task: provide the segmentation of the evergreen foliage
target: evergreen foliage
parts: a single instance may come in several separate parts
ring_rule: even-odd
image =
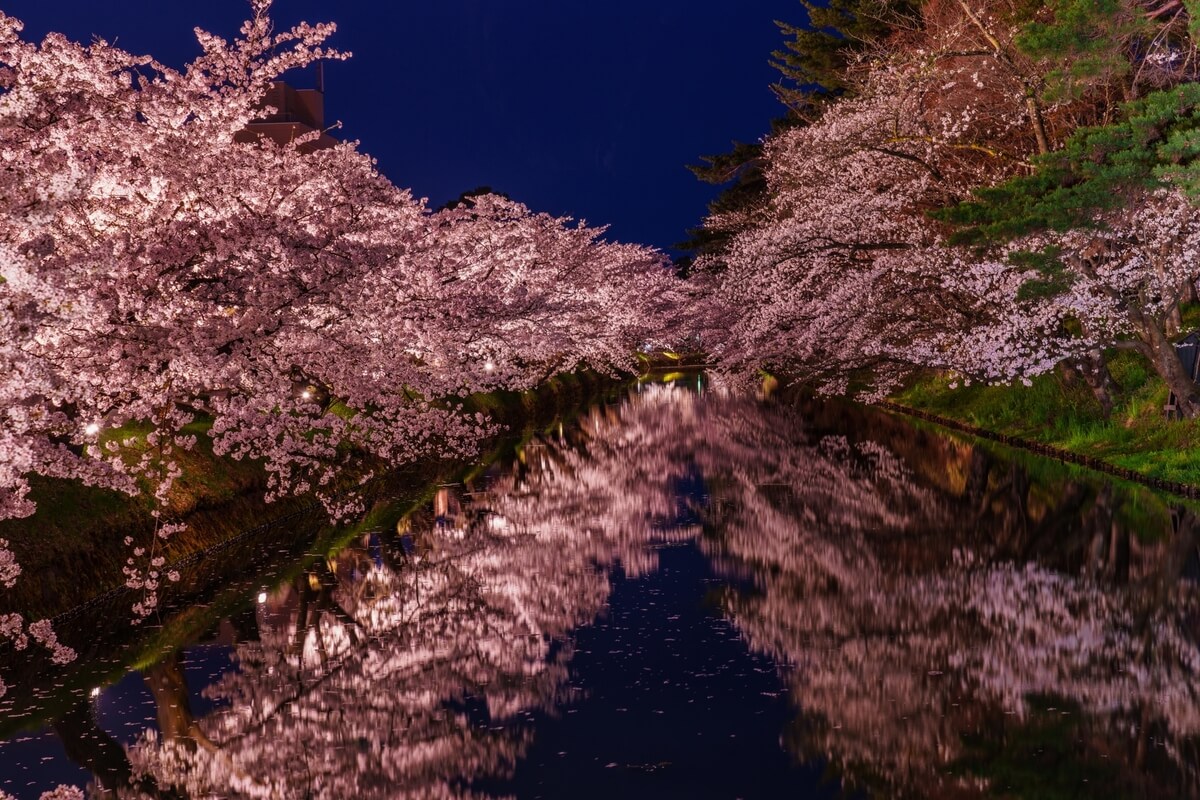
[[[847,64],[855,55],[891,33],[899,25],[919,18],[920,3],[907,0],[831,0],[820,4],[807,0],[801,0],[807,13],[807,23],[798,26],[776,21],[777,26],[788,39],[783,49],[773,52],[773,65],[782,75],[788,85],[780,84],[774,87],[781,100],[792,109],[804,109],[811,104],[815,96],[837,96],[849,90],[846,74]]]
[[[1108,85],[1118,82],[1128,83],[1133,69],[1128,50],[1129,45],[1146,41],[1153,35],[1152,24],[1144,14],[1130,13],[1129,4],[1123,0],[1051,0],[1045,5],[1053,16],[1052,21],[1031,21],[1015,41],[1021,51],[1031,58],[1050,61],[1054,65],[1045,76],[1045,98],[1050,101],[1077,100],[1097,85]]]
[[[1185,83],[1125,104],[1122,121],[1109,125],[1082,128],[1070,136],[1061,150],[1036,159],[1034,172],[976,192],[976,199],[935,213],[937,219],[964,226],[954,237],[958,243],[1004,241],[1038,230],[1063,231],[1092,224],[1097,212],[1121,206],[1133,193],[1174,183],[1193,199],[1200,198],[1200,166],[1195,161],[1200,152],[1200,83]]]
[[[1034,271],[1038,277],[1029,280],[1022,285],[1016,296],[1019,301],[1044,298],[1056,295],[1067,289],[1073,281],[1073,276],[1066,270],[1061,258],[1062,253],[1061,248],[1052,246],[1036,251],[1018,251],[1009,255],[1009,263]]]
[[[688,165],[688,169],[700,180],[710,184],[726,186],[708,206],[709,215],[732,213],[751,208],[765,196],[766,184],[761,167],[762,147],[760,143],[735,142],[732,150],[725,153],[701,157],[702,164]],[[676,262],[681,274],[688,275],[693,257],[719,252],[729,240],[730,231],[712,229],[702,225],[688,230],[688,238],[676,246],[692,256]],[[777,130],[786,125],[786,120],[777,120],[772,126]]]

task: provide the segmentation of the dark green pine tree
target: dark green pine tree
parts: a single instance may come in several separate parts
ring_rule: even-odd
[[[807,13],[807,23],[798,25],[775,21],[787,40],[783,49],[774,51],[772,65],[783,75],[783,81],[773,88],[784,104],[802,114],[809,109],[815,97],[840,95],[847,91],[846,70],[849,59],[902,26],[919,27],[921,2],[910,0],[830,0],[820,4],[807,0],[801,0]]]
[[[733,150],[721,154],[701,157],[702,164],[688,165],[688,169],[702,182],[726,186],[708,206],[709,215],[735,214],[752,208],[766,196],[766,182],[761,168],[762,146],[758,143],[733,142]],[[685,277],[690,273],[694,259],[699,256],[718,253],[722,250],[730,235],[727,231],[712,229],[701,225],[688,230],[688,239],[675,246],[689,254],[675,261],[679,273]],[[788,124],[787,118],[772,122],[773,132]]]
[[[1144,8],[1127,0],[1048,0],[1039,14],[1042,18],[1028,23],[1016,40],[1017,46],[1027,56],[1051,65],[1045,75],[1044,96],[1050,102],[1081,100],[1096,88],[1116,87],[1124,99],[1131,100],[1138,94],[1138,74],[1150,75],[1142,70],[1135,70],[1134,59],[1145,53],[1148,45],[1158,36],[1173,38],[1176,33],[1168,23],[1166,28]]]
[[[1200,200],[1200,83],[1184,83],[1123,105],[1122,121],[1113,124],[1082,128],[1070,136],[1061,150],[1036,158],[1034,172],[976,192],[976,199],[934,213],[935,218],[961,226],[953,239],[959,243],[1003,242],[1037,230],[1062,230],[1090,225],[1097,212],[1121,206],[1140,192],[1173,183],[1195,200]]]

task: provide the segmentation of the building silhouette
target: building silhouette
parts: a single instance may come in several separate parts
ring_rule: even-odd
[[[307,134],[320,133],[317,138],[300,146],[302,153],[332,147],[338,141],[325,132],[323,72],[318,63],[317,86],[311,89],[298,89],[282,81],[275,81],[261,103],[264,115],[251,121],[244,129],[235,135],[235,141],[250,142],[268,138],[281,145],[286,145]],[[265,113],[266,109],[272,109],[272,113]]]

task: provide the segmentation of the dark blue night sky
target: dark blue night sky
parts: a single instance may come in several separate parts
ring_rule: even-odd
[[[783,40],[772,20],[802,21],[804,13],[797,0],[741,0],[737,3],[677,0],[440,0],[436,2],[367,2],[363,0],[277,0],[273,13],[279,27],[301,20],[337,22],[339,30],[331,44],[354,53],[353,60],[326,67],[326,119],[343,121],[343,137],[357,138],[392,180],[437,205],[475,186],[487,184],[537,209],[610,225],[613,238],[669,247],[699,222],[715,189],[699,182],[683,167],[703,154],[725,151],[732,139],[756,140],[782,110],[768,88],[776,75],[767,61]],[[211,0],[198,4],[147,0],[0,0],[0,9],[27,22],[26,35],[39,38],[52,29],[84,41],[96,35],[179,67],[197,53],[192,26],[231,36],[250,8],[244,0]]]

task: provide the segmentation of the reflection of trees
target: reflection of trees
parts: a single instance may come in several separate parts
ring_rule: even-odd
[[[78,698],[51,725],[70,759],[89,770],[95,778],[94,789],[101,797],[111,797],[117,792],[133,791],[140,797],[168,800],[180,800],[180,796],[171,789],[162,790],[153,776],[135,774],[128,757],[122,746],[98,725],[93,706],[87,699]],[[60,787],[63,798],[72,797],[67,787]],[[59,796],[52,792],[42,796],[42,800]],[[0,791],[0,798],[7,797]]]
[[[653,567],[647,544],[666,535],[656,522],[675,514],[669,488],[649,463],[633,457],[643,445],[617,415],[598,411],[568,440],[527,443],[513,467],[487,476],[474,492],[439,489],[430,506],[403,521],[404,534],[369,534],[362,543],[312,567],[259,606],[257,639],[237,646],[238,668],[206,692],[229,703],[203,719],[193,720],[180,700],[171,666],[159,667],[147,678],[160,705],[161,734],[148,734],[129,753],[139,773],[194,796],[269,797],[429,797],[469,795],[472,780],[507,772],[530,740],[526,712],[551,709],[565,690],[571,630],[594,619],[609,595],[609,569],[618,559],[632,572]]]
[[[804,716],[792,741],[801,757],[825,756],[853,775],[887,781],[885,794],[979,788],[979,779],[946,775],[966,771],[964,737],[991,747],[1014,746],[1039,712],[1070,705],[1081,719],[1075,730],[1094,761],[1114,760],[1124,785],[1141,794],[1199,791],[1194,738],[1200,733],[1200,701],[1193,687],[1200,672],[1195,627],[1198,592],[1179,578],[1197,542],[1192,514],[1182,513],[1158,541],[1151,530],[1134,531],[1125,506],[1143,506],[1143,527],[1153,521],[1151,498],[1130,500],[1107,485],[1098,488],[1058,471],[1042,476],[971,446],[938,438],[924,454],[910,449],[911,430],[874,422],[870,436],[824,436],[796,409],[719,396],[661,391],[620,410],[620,446],[592,447],[577,469],[585,486],[610,487],[617,528],[639,508],[670,516],[675,500],[663,488],[690,470],[702,473],[711,493],[702,548],[724,574],[752,581],[753,591],[727,591],[724,607],[753,646],[789,664],[793,695]],[[607,462],[631,459],[622,472]],[[834,428],[856,430],[853,419]]]
[[[1166,796],[1200,792],[1195,743],[1200,735],[1200,654],[1196,648],[1197,590],[1180,578],[1197,545],[1196,520],[1189,512],[1160,517],[1164,538],[1134,536],[1125,497],[1067,476],[1041,476],[968,445],[941,439],[918,451],[907,429],[841,423],[853,435],[822,435],[818,424],[794,408],[662,389],[594,413],[573,432],[527,442],[513,464],[461,489],[447,488],[404,522],[404,534],[376,535],[303,573],[259,608],[257,639],[238,646],[239,669],[208,690],[230,704],[200,720],[190,718],[169,664],[147,677],[160,703],[174,704],[158,736],[145,738],[129,755],[139,773],[191,795],[294,797],[452,796],[465,793],[475,779],[508,772],[531,737],[525,712],[552,707],[565,691],[570,630],[593,619],[609,595],[609,568],[618,562],[634,576],[655,568],[653,541],[696,535],[679,505],[677,482],[698,473],[708,485],[701,548],[733,582],[722,603],[751,646],[785,662],[793,699],[802,713],[789,740],[801,758],[823,757],[856,780],[885,783],[884,795],[974,793],[1039,741],[1067,730],[1072,759],[1119,790]]]
[[[960,492],[936,491],[874,441],[815,440],[786,412],[749,410],[730,402],[695,457],[715,488],[713,530],[704,547],[727,573],[754,577],[753,593],[728,592],[725,607],[753,647],[791,664],[793,698],[805,714],[794,743],[804,757],[825,756],[853,773],[864,771],[891,784],[889,794],[914,786],[927,793],[946,778],[941,774],[963,755],[963,735],[982,731],[1002,740],[1034,711],[1030,696],[1067,696],[1090,717],[1090,737],[1128,743],[1117,755],[1136,771],[1167,755],[1176,780],[1198,791],[1194,738],[1200,733],[1200,704],[1195,683],[1200,671],[1194,615],[1200,606],[1195,588],[1179,582],[1184,554],[1197,545],[1187,521],[1162,545],[1143,545],[1114,516],[1112,492],[1073,483],[1058,487],[1050,507],[1020,465],[989,464],[973,454]],[[1072,574],[1054,570],[1053,564],[1072,564]],[[1146,755],[1150,740],[1156,741],[1157,754]]]
[[[501,592],[493,576],[524,556],[518,547],[496,547],[486,531],[474,531],[460,539],[441,538],[398,572],[385,567],[313,569],[270,599],[262,610],[259,639],[237,646],[238,668],[206,691],[231,705],[199,721],[203,742],[165,730],[161,738],[149,737],[131,754],[140,768],[195,795],[289,797],[392,797],[449,795],[461,779],[500,772],[513,762],[527,738],[515,714],[552,703],[565,675],[566,650],[554,651],[549,638],[559,626],[542,616],[531,587],[509,582]],[[584,604],[597,595],[581,585],[575,596]],[[469,708],[467,697],[482,697],[485,709]]]

